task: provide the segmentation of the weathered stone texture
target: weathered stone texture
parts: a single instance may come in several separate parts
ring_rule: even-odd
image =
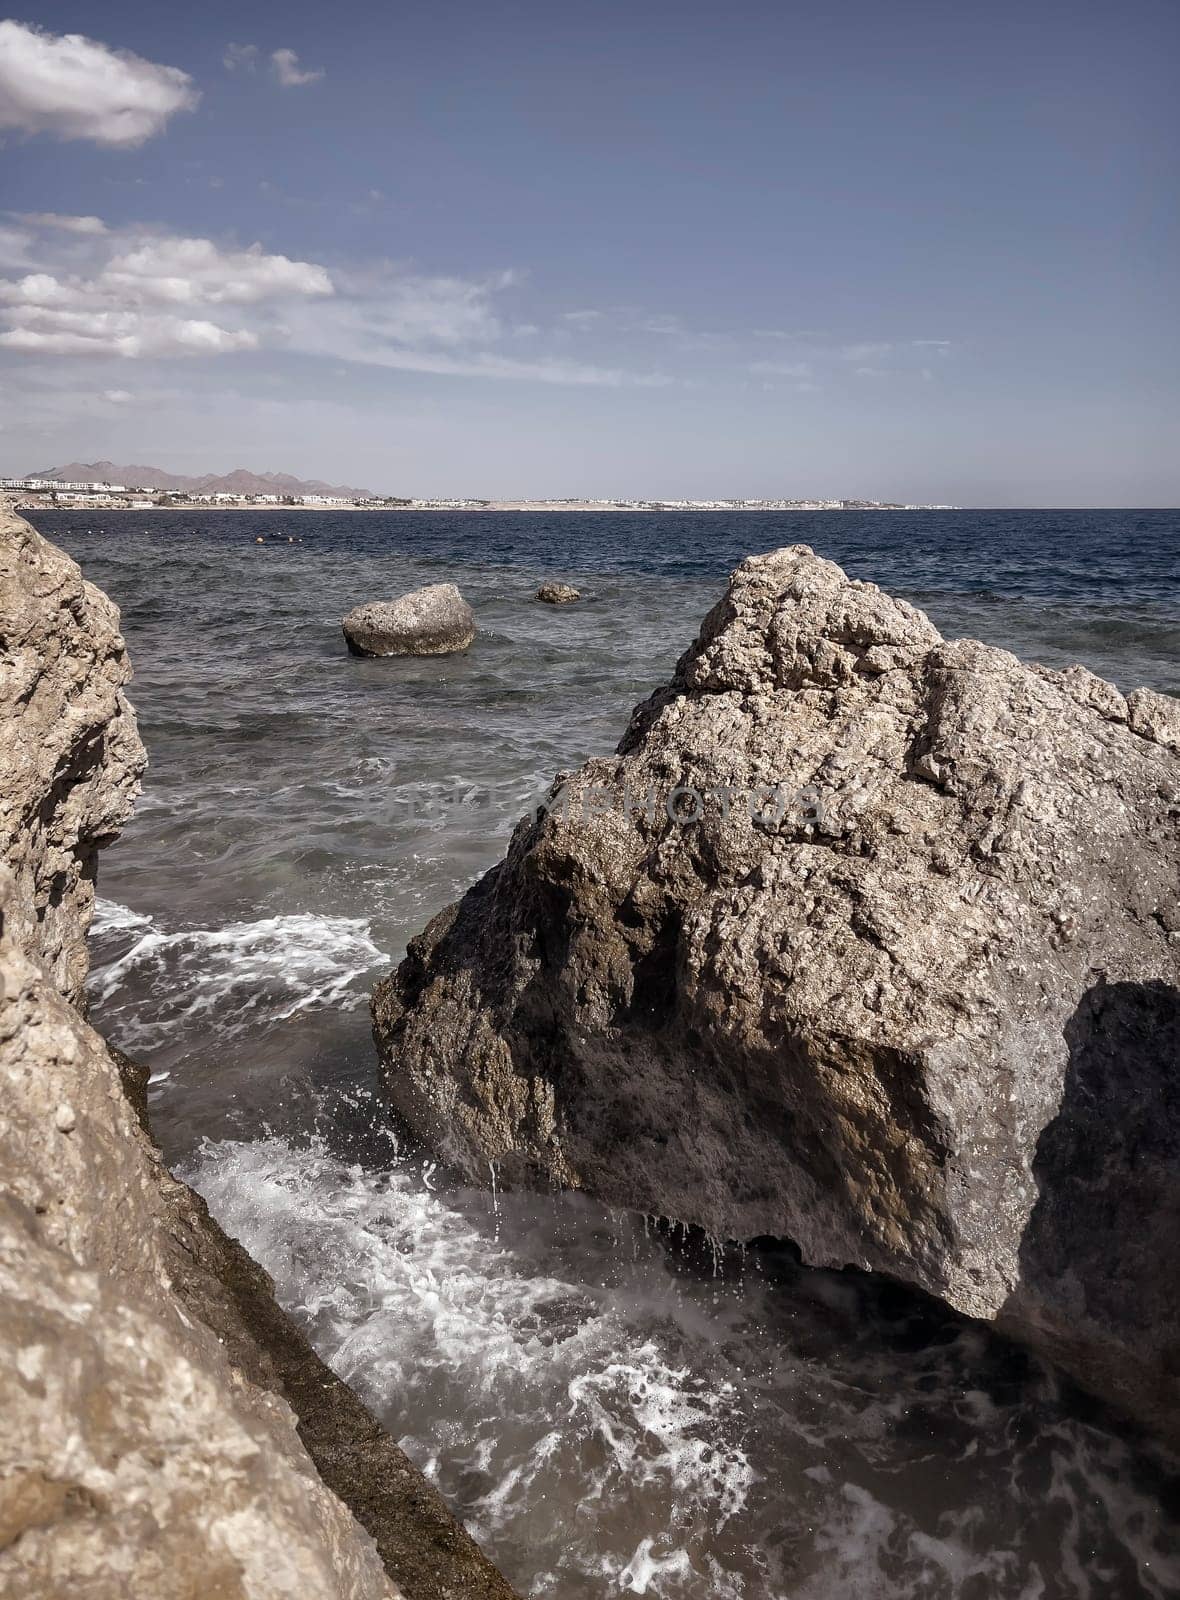
[[[697,1224],[720,1237],[789,1236],[813,1263],[884,1271],[1027,1338],[1100,1392],[1175,1430],[1180,1420],[1180,1256],[1175,1249],[1180,1157],[1175,1018],[1180,971],[1180,702],[1144,690],[1127,697],[1080,667],[1052,672],[973,640],[945,641],[922,613],[797,546],[744,561],[667,686],[636,710],[618,751],[565,779],[550,814],[520,823],[504,861],[428,927],[374,997],[374,1023],[391,1099],[403,1119],[468,1178],[578,1185],[619,1204]]]
[[[149,1600],[513,1600],[512,1592],[417,1471],[351,1392],[322,1364],[277,1307],[267,1275],[211,1221],[201,1199],[169,1175],[145,1128],[144,1074],[104,1043],[74,1006],[84,981],[96,851],[126,821],[144,759],[123,689],[129,675],[115,609],[62,554],[4,508],[0,513],[3,644],[0,680],[5,762],[0,774],[0,1473],[0,1593],[10,1600]]]
[[[84,579],[76,563],[34,531],[0,496],[0,732],[4,753],[0,769],[0,859],[9,865],[15,880],[12,891],[24,903],[36,952],[67,999],[80,1003],[87,966],[85,943],[92,908],[97,850],[128,821],[146,759],[124,691],[131,674],[114,604]]]
[[[439,583],[412,591],[392,601],[373,601],[357,606],[343,618],[342,627],[349,650],[356,655],[372,657],[401,656],[437,656],[465,650],[473,641],[476,631],[474,614],[454,583]]]

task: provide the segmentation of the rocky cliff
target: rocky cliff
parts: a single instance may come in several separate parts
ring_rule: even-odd
[[[52,1595],[238,1600],[512,1600],[511,1592],[429,1486],[344,1385],[322,1365],[277,1308],[264,1273],[212,1223],[201,1200],[169,1176],[144,1127],[143,1076],[87,1026],[79,1011],[97,849],[126,822],[144,757],[124,691],[129,672],[113,605],[83,580],[75,565],[5,508],[0,508],[0,689],[5,757],[0,783],[0,1346],[0,1589],[14,1600]]]
[[[1027,1339],[1101,1394],[1176,1432],[1180,1418],[1180,871],[1180,702],[1141,689],[1127,698],[1080,666],[1053,672],[971,640],[945,641],[923,614],[797,546],[744,562],[667,686],[638,708],[616,753],[555,784],[548,813],[519,824],[504,862],[429,926],[374,997],[374,1023],[391,1099],[403,1119],[470,1180],[576,1185],[619,1204],[697,1224],[720,1237],[789,1236],[812,1263],[883,1271]]]
[[[93,908],[97,851],[127,821],[145,764],[145,754],[124,692],[129,673],[116,607],[103,593],[84,580],[76,564],[15,515],[0,495],[0,719],[5,769],[0,780],[0,857],[12,874],[10,917],[20,904],[30,920],[25,943],[69,1001],[80,1003],[87,969],[86,936]]]

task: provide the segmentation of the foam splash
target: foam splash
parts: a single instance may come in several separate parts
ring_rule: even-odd
[[[440,1488],[524,1594],[563,1600],[634,1594],[658,1600],[977,1600],[1168,1599],[1180,1584],[1176,1542],[1153,1499],[1153,1487],[1120,1441],[1061,1414],[1047,1379],[1013,1398],[987,1364],[980,1335],[970,1328],[903,1356],[888,1346],[845,1277],[805,1272],[784,1285],[752,1271],[743,1281],[716,1281],[705,1261],[694,1271],[635,1220],[574,1197],[438,1191],[417,1165],[403,1160],[379,1171],[341,1163],[315,1142],[301,1148],[275,1138],[206,1144],[186,1175],[275,1280],[280,1299],[304,1324],[321,1354],[348,1380]]]
[[[90,978],[90,994],[103,1009],[104,1024],[128,1050],[151,1053],[198,1029],[226,1038],[312,1010],[363,1004],[365,997],[357,982],[383,963],[383,955],[370,936],[367,919],[304,913],[271,917],[209,929],[162,930],[152,919],[119,904],[99,899],[90,935],[100,955]]]
[[[478,1219],[430,1189],[409,1165],[378,1175],[334,1162],[320,1146],[301,1152],[274,1138],[249,1144],[208,1144],[188,1177],[276,1280],[282,1298],[305,1318],[317,1347],[383,1418],[410,1454],[443,1485],[478,1537],[494,1548],[513,1547],[527,1526],[537,1542],[536,1507],[554,1496],[580,1506],[580,1531],[556,1522],[539,1547],[583,1575],[602,1572],[601,1506],[632,1500],[657,1526],[683,1530],[717,1523],[720,1502],[739,1510],[755,1474],[726,1420],[732,1404],[672,1358],[665,1341],[629,1326],[612,1289],[555,1272],[544,1242],[552,1218],[532,1215],[524,1253],[496,1244],[489,1196],[469,1196]],[[592,1260],[602,1252],[586,1232]],[[615,1563],[621,1572],[635,1546]]]

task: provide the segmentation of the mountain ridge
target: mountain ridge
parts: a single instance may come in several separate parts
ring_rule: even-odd
[[[87,463],[75,461],[28,475],[53,481],[117,482],[130,487],[202,493],[263,494],[322,494],[356,498],[371,498],[372,491],[346,486],[329,484],[321,480],[304,480],[288,474],[268,472],[258,473],[239,467],[226,474],[182,475],[146,465],[121,465],[105,460]]]

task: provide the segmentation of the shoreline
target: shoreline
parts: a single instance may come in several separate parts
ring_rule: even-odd
[[[208,514],[221,512],[284,513],[368,513],[438,515],[478,515],[482,513],[688,515],[753,514],[770,515],[944,512],[974,509],[956,506],[768,507],[752,505],[727,507],[598,505],[581,503],[493,502],[484,505],[459,507],[343,504],[329,506],[254,504],[246,501],[229,504],[207,505],[193,502],[136,504],[91,501],[83,504],[61,504],[48,499],[16,501],[12,508],[22,515],[28,512],[123,511],[190,511]]]

